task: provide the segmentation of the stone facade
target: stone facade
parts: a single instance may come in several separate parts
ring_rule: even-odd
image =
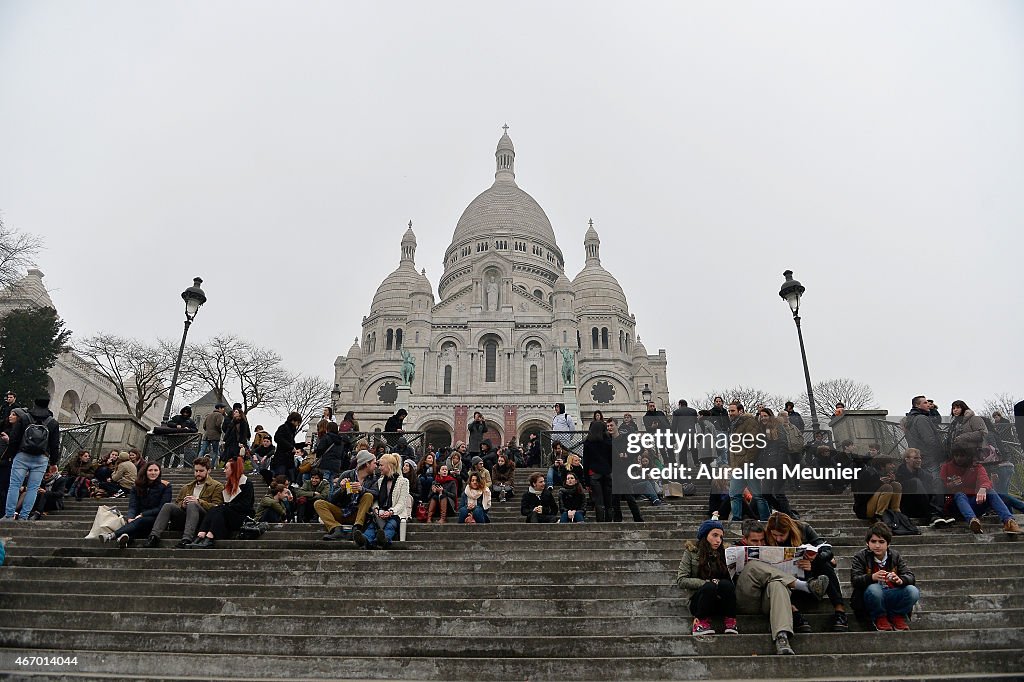
[[[101,415],[127,416],[127,411],[109,381],[90,367],[88,363],[73,353],[67,352],[60,355],[48,374],[49,378],[47,389],[50,399],[50,409],[62,424],[88,423],[99,419]],[[14,309],[30,307],[50,307],[56,309],[42,280],[44,275],[37,269],[30,269],[24,278],[0,295],[0,319]],[[151,428],[159,424],[165,402],[159,398],[141,420],[146,427]],[[18,396],[19,404],[29,405],[35,396]]]
[[[335,364],[335,411],[354,410],[363,429],[382,428],[385,419],[395,410],[404,350],[416,361],[406,429],[427,431],[437,444],[466,439],[466,421],[476,409],[484,414],[493,438],[506,442],[527,432],[550,428],[553,403],[564,402],[561,348],[572,350],[579,407],[588,420],[595,408],[610,416],[644,412],[641,393],[647,387],[660,407],[668,406],[666,351],[650,356],[636,332],[636,321],[618,281],[600,264],[600,239],[592,221],[583,240],[587,264],[571,282],[565,274],[563,257],[549,220],[540,205],[515,183],[513,143],[506,132],[497,144],[495,182],[471,202],[460,217],[445,256],[436,296],[425,272],[415,266],[416,239],[411,221],[401,240],[399,267],[384,279],[373,298],[368,315],[362,319],[362,334]]]

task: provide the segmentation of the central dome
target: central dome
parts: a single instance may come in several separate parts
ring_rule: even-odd
[[[542,208],[529,194],[518,187],[514,182],[496,181],[492,186],[480,194],[467,206],[458,222],[452,238],[452,245],[477,238],[488,239],[498,236],[511,235],[535,238],[552,246],[556,245],[554,232],[549,220]]]
[[[465,209],[457,224],[450,247],[475,240],[488,240],[498,236],[533,238],[553,248],[557,248],[554,232],[549,220],[544,211],[532,196],[518,187],[515,181],[514,164],[515,153],[513,144],[506,131],[500,139],[495,152],[496,164],[495,180],[492,186],[478,195]]]

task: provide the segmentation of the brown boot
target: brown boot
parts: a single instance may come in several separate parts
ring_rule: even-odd
[[[1010,518],[1003,525],[1003,531],[1008,534],[1019,534],[1021,530],[1015,519]]]
[[[447,515],[447,497],[443,497],[440,502],[440,518],[438,522],[440,524],[445,524]]]
[[[431,523],[433,519],[434,514],[437,510],[437,499],[431,499],[428,505],[427,523]]]

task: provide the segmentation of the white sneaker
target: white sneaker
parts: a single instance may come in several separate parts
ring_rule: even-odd
[[[105,543],[110,542],[114,540],[114,533],[110,532],[111,533],[106,533],[100,534],[97,538],[101,543]]]

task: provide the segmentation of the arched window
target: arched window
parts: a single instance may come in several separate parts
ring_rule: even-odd
[[[452,391],[452,377],[453,371],[451,365],[446,365],[444,370],[443,381],[443,395],[450,395]]]
[[[393,346],[394,334],[393,330],[389,328],[386,331],[386,343],[385,350],[392,350]]]
[[[631,337],[629,333],[627,333],[625,337],[625,341],[626,351],[627,353],[631,352]]]
[[[599,349],[599,331],[597,327],[592,327],[592,349]]]
[[[603,327],[601,330],[601,335],[602,349],[609,349],[609,331],[607,327]]]
[[[534,297],[540,300],[544,300],[543,292],[539,289],[535,289],[533,293]]]
[[[529,380],[530,392],[532,394],[538,394],[538,368],[535,364],[530,366],[530,376]]]
[[[403,329],[397,329],[395,333],[395,349],[397,350],[401,349],[402,345],[403,335]]]
[[[485,353],[485,382],[496,382],[497,352],[497,342],[490,340],[485,343],[484,349]]]

